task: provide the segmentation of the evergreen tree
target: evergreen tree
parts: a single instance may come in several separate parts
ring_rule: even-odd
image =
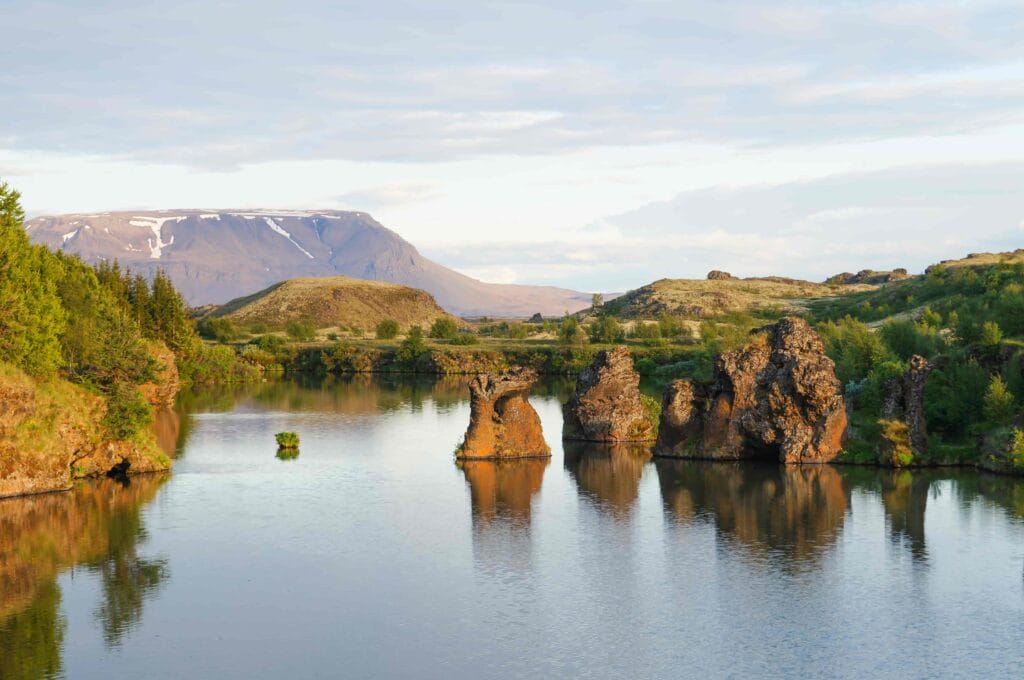
[[[1013,395],[999,375],[994,375],[990,381],[983,402],[983,412],[987,421],[994,424],[1005,424],[1012,420],[1015,414],[1016,405]]]
[[[182,297],[173,286],[168,276],[159,269],[153,279],[150,305],[152,320],[151,329],[145,329],[149,337],[162,340],[174,351],[180,353],[194,350],[197,336],[187,313],[187,308]]]
[[[65,318],[56,290],[55,283],[60,274],[58,261],[44,247],[31,245],[23,227],[24,213],[20,204],[20,194],[0,181],[0,359],[14,364],[33,375],[46,375],[54,372],[61,362],[59,337],[64,328]]]

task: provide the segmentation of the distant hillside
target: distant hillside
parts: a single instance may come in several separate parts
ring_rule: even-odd
[[[212,311],[211,316],[225,317],[242,324],[261,323],[273,328],[281,328],[290,321],[310,319],[320,328],[343,326],[372,330],[380,321],[390,318],[396,320],[404,328],[413,325],[420,325],[426,329],[437,319],[448,315],[427,292],[401,285],[339,277],[293,279],[279,283],[249,296],[235,299]]]
[[[423,257],[415,247],[365,213],[333,211],[260,211],[175,210],[171,211],[140,211],[36,217],[25,224],[32,240],[54,249],[76,254],[89,263],[115,259],[147,275],[162,267],[191,305],[219,303],[260,290],[282,280],[314,276],[344,276],[403,284],[428,291],[447,311],[464,316],[502,316],[559,315],[588,306],[590,295],[554,287],[490,284],[473,279]]]
[[[929,267],[924,275],[911,276],[880,287],[857,291],[839,298],[816,300],[809,307],[818,319],[837,319],[847,315],[878,325],[889,318],[918,318],[926,306],[944,312],[955,311],[962,312],[965,305],[980,308],[974,311],[980,317],[992,311],[997,302],[989,299],[990,295],[1007,293],[1011,297],[1017,295],[1015,276],[1024,269],[1024,249],[1003,253],[975,253],[961,259],[945,260]],[[1024,316],[1020,314],[1007,314],[1007,316]]]
[[[729,278],[724,273],[712,272],[717,275],[706,280],[662,279],[627,293],[603,305],[606,312],[628,319],[652,319],[666,313],[673,316],[697,319],[736,312],[751,313],[768,310],[792,313],[805,311],[810,300],[847,294],[875,288],[867,285],[855,285],[823,284],[784,278],[743,279]]]

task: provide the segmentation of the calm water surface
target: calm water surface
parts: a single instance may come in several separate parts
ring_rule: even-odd
[[[552,459],[456,466],[451,455],[469,420],[468,390],[456,380],[436,383],[358,379],[310,384],[286,382],[184,395],[181,416],[161,420],[161,438],[178,451],[173,475],[85,485],[74,492],[0,502],[0,678],[195,678],[820,677],[1021,677],[1024,643],[1024,481],[954,470],[898,472],[851,468],[699,463],[651,459],[643,448],[563,447],[559,440],[565,384],[539,385],[533,398],[554,453]],[[300,432],[303,447],[295,460],[278,460],[272,435],[282,429]]]

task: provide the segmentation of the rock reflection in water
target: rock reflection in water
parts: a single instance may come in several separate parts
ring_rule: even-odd
[[[479,561],[496,568],[524,568],[529,565],[531,552],[529,530],[533,497],[540,491],[545,471],[550,461],[547,457],[503,460],[461,460],[457,464],[461,469],[470,488],[474,553]]]
[[[687,522],[706,519],[711,521],[720,533],[757,552],[779,553],[797,562],[818,560],[827,548],[833,546],[842,527],[849,504],[849,494],[843,477],[836,468],[826,465],[807,465],[803,466],[675,460],[658,458],[655,462],[665,508],[676,520]]]
[[[140,513],[168,477],[164,475],[139,475],[126,484],[110,479],[82,485],[69,492],[0,501],[0,679],[51,677],[61,673],[61,652],[66,624],[60,614],[61,593],[56,579],[61,572],[79,564],[99,577],[101,598],[94,613],[108,647],[118,644],[125,633],[140,619],[145,602],[170,576],[166,561],[139,556],[137,546],[147,538]]]
[[[576,483],[580,494],[592,499],[602,508],[608,509],[615,518],[622,518],[628,515],[637,498],[644,467],[651,457],[649,446],[643,443],[624,443],[608,444],[589,442],[575,442],[565,441],[564,446],[564,465]]]
[[[882,501],[891,537],[894,542],[907,546],[914,560],[927,560],[927,549],[925,537],[925,516],[932,475],[926,471],[913,472],[908,470],[886,470],[880,472]]]

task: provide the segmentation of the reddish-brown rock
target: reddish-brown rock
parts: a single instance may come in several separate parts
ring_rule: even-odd
[[[176,396],[180,388],[180,381],[174,353],[163,343],[159,341],[147,343],[147,350],[156,362],[156,378],[153,382],[141,384],[138,388],[146,400],[155,410],[173,408]]]
[[[923,356],[915,355],[910,359],[907,372],[902,376],[891,379],[886,383],[886,395],[882,410],[882,438],[879,446],[880,462],[897,466],[910,465],[914,457],[926,454],[928,449],[928,436],[924,411],[924,389],[933,366]]]
[[[655,439],[656,429],[654,420],[645,407],[639,389],[640,376],[634,369],[632,358],[626,346],[598,352],[593,362],[578,375],[575,393],[563,407],[563,440],[608,442],[629,441],[649,441]]]
[[[716,361],[714,378],[705,399],[694,399],[689,407],[685,403],[685,389],[677,385],[673,396],[667,395],[662,418],[669,423],[664,444],[657,454],[722,459],[770,458],[789,463],[826,462],[835,459],[842,452],[848,425],[845,403],[832,360],[826,356],[820,337],[803,319],[788,317],[755,332],[755,339],[745,348],[720,355]],[[694,408],[700,413],[700,430],[696,443],[670,436],[680,431],[671,424],[677,421],[682,429],[696,430]]]
[[[528,401],[529,390],[537,379],[537,373],[531,369],[519,368],[499,375],[489,374],[479,375],[470,382],[471,407],[471,420],[463,442],[455,454],[460,458],[498,458],[544,456],[550,456],[550,449],[544,440],[539,416]]]

